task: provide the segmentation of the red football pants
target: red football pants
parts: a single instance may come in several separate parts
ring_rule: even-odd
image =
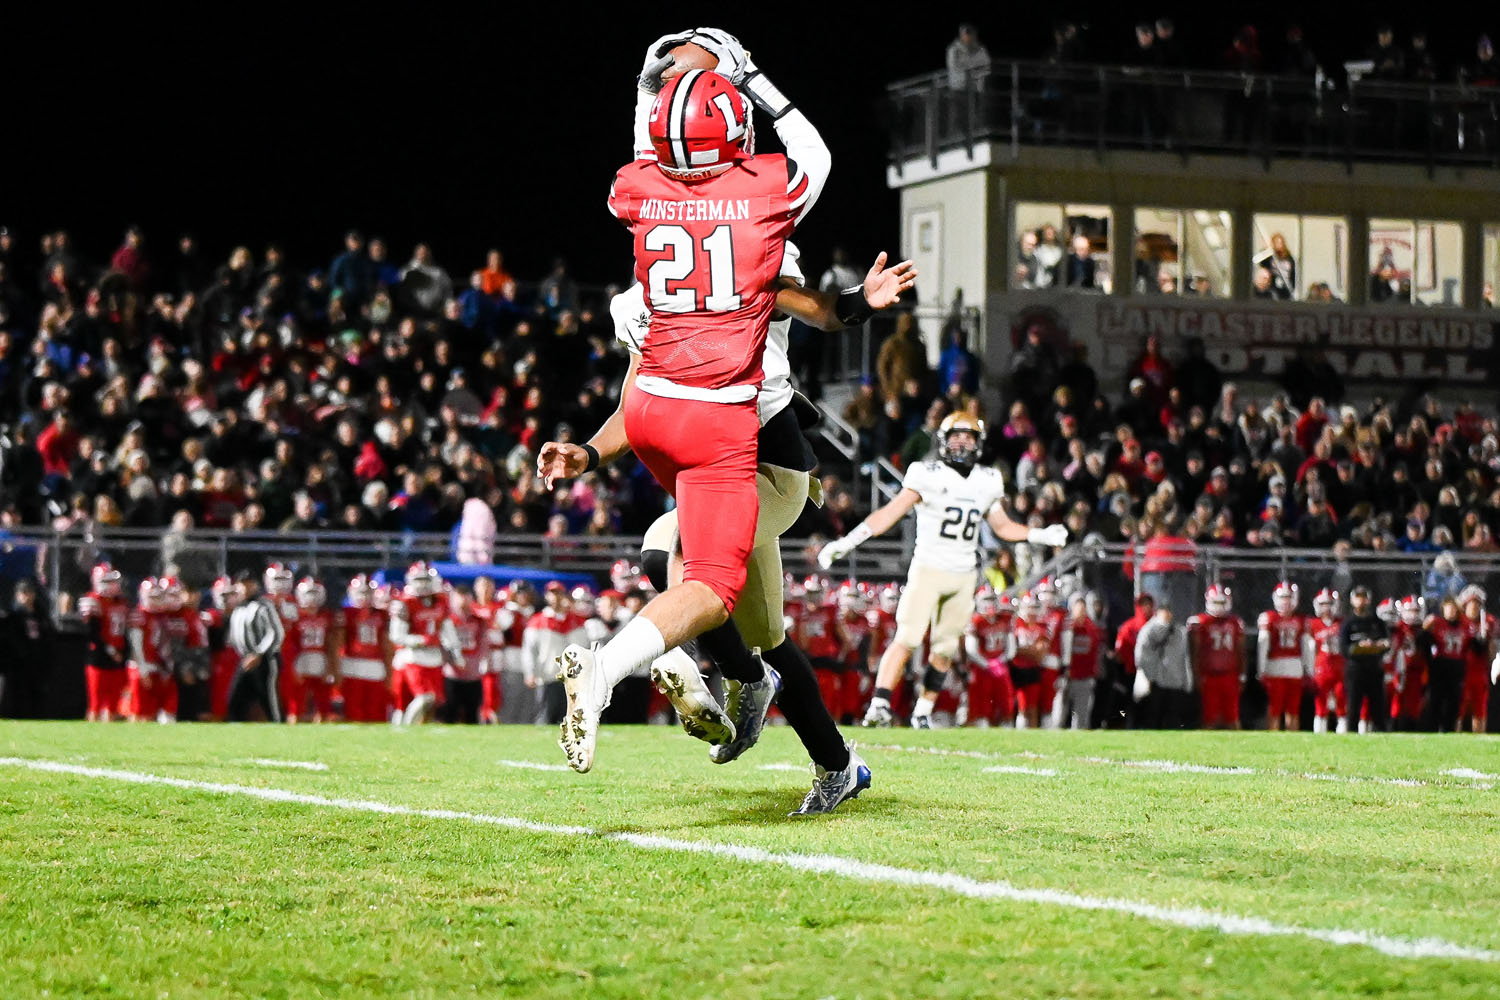
[[[315,713],[324,718],[330,718],[333,713],[333,703],[334,685],[323,676],[308,676],[294,675],[292,682],[292,700],[287,703],[289,713],[301,717]],[[310,703],[312,711],[307,711]]]
[[[1459,717],[1467,715],[1475,719],[1483,720],[1487,718],[1487,711],[1489,695],[1489,681],[1488,672],[1485,665],[1476,666],[1470,665],[1466,671],[1460,704]]]
[[[175,678],[156,672],[143,675],[139,670],[130,672],[130,694],[132,705],[132,715],[139,719],[154,719],[159,712],[164,711],[170,716],[175,717],[178,709],[178,690]]]
[[[411,665],[402,668],[400,672],[404,675],[405,688],[409,695],[408,702],[417,696],[427,694],[434,696],[438,704],[444,703],[445,688],[442,668]]]
[[[1317,667],[1313,676],[1316,690],[1315,705],[1315,716],[1326,717],[1329,713],[1328,705],[1331,697],[1334,703],[1334,713],[1341,719],[1346,713],[1344,674],[1344,669],[1341,664],[1338,668]]]
[[[385,682],[356,678],[344,678],[341,682],[345,708],[345,719],[350,722],[385,722],[388,717],[390,701],[389,691]]]
[[[128,678],[126,669],[102,669],[87,665],[85,670],[88,698],[88,712],[96,718],[105,711],[113,715],[120,713],[120,699],[126,688]]]
[[[499,673],[492,672],[482,675],[482,693],[481,714],[482,718],[490,718],[497,716],[502,706],[503,699]]]
[[[982,719],[994,723],[1011,718],[1014,714],[1014,702],[1015,694],[1008,670],[1004,664],[996,659],[985,666],[971,669],[968,693],[969,701],[969,723],[975,723]]]
[[[1299,677],[1265,677],[1262,682],[1268,697],[1268,715],[1276,719],[1284,715],[1296,717],[1300,714],[1300,707],[1304,681]]]
[[[1234,725],[1239,721],[1240,686],[1237,675],[1231,674],[1204,674],[1201,679],[1202,722],[1203,726]]]
[[[211,669],[210,688],[210,707],[213,718],[222,722],[227,716],[229,690],[239,668],[238,656],[231,650],[226,650],[214,657]]]
[[[759,424],[754,400],[743,403],[716,403],[660,397],[637,389],[629,394],[624,413],[626,433],[631,447],[659,483],[676,499],[685,580],[705,584],[732,611],[746,580],[746,565],[753,547],[758,510],[756,470]]]

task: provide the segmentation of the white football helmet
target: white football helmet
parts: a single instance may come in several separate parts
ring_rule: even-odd
[[[424,561],[418,561],[411,566],[406,573],[404,591],[409,596],[421,598],[436,596],[441,590],[442,582],[437,572]]]
[[[184,609],[186,599],[184,587],[179,579],[174,576],[163,576],[158,582],[161,594],[162,605],[165,610],[174,612]]]
[[[306,577],[296,585],[295,596],[298,607],[307,610],[317,610],[322,608],[326,602],[326,591],[321,583],[310,577]]]
[[[1388,624],[1394,624],[1398,619],[1399,614],[1396,599],[1388,597],[1380,601],[1376,610],[1377,617],[1382,621]]]
[[[373,597],[373,588],[367,575],[361,573],[353,577],[349,582],[347,588],[347,599],[350,606],[356,608],[364,608],[371,605]]]
[[[1231,605],[1231,592],[1229,588],[1216,584],[1208,589],[1205,594],[1205,608],[1209,614],[1215,617],[1222,617],[1229,613]]]
[[[1339,601],[1338,593],[1328,588],[1324,588],[1313,598],[1313,610],[1320,617],[1329,617],[1338,613]]]
[[[991,619],[997,617],[1000,613],[1002,605],[999,595],[989,586],[984,586],[977,593],[975,599],[975,607],[979,614]]]
[[[92,568],[91,577],[93,590],[100,596],[107,597],[119,597],[121,585],[121,574],[108,563],[101,563]]]
[[[264,575],[264,586],[267,594],[275,596],[288,596],[292,594],[295,580],[292,571],[277,561],[266,568]]]
[[[1278,614],[1289,615],[1295,613],[1299,600],[1299,592],[1296,584],[1288,581],[1281,581],[1272,592],[1273,607]]]
[[[1041,609],[1048,611],[1057,606],[1059,598],[1057,591],[1050,579],[1043,579],[1034,590],[1033,594]]]
[[[892,583],[882,588],[879,593],[879,609],[890,614],[894,614],[899,604],[901,593],[901,589],[899,585]]]
[[[1420,595],[1412,594],[1404,598],[1399,602],[1398,609],[1401,621],[1405,624],[1413,627],[1420,626],[1425,616],[1425,601]]]

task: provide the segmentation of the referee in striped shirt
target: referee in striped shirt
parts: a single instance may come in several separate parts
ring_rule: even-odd
[[[284,632],[278,612],[268,601],[258,595],[258,584],[253,576],[244,573],[236,584],[241,601],[230,617],[227,633],[227,643],[240,656],[240,666],[231,683],[228,699],[227,717],[229,721],[249,721],[251,707],[259,705],[267,721],[281,722],[281,713],[277,698],[277,686]]]

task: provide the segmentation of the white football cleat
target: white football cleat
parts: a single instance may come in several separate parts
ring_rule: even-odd
[[[735,726],[706,685],[696,662],[678,647],[653,661],[650,670],[651,680],[673,706],[685,731],[695,738],[716,746],[733,742],[736,736]]]
[[[437,705],[436,697],[428,692],[414,697],[405,710],[402,717],[403,723],[407,725],[422,724],[429,722],[433,716]]]
[[[600,717],[610,699],[603,672],[597,662],[597,648],[587,649],[571,643],[554,661],[559,679],[563,681],[567,700],[566,714],[562,723],[559,744],[565,753],[570,767],[581,774],[592,768]]]
[[[867,728],[888,728],[893,725],[894,717],[889,702],[883,698],[874,698],[871,702],[863,719],[861,725]]]
[[[933,712],[933,703],[919,698],[916,703],[909,720],[910,727],[914,729],[934,729]]]
[[[1347,734],[1349,730],[1349,726],[1347,718],[1343,717],[1338,717],[1336,724],[1336,734]]]
[[[871,786],[871,771],[861,757],[850,747],[850,761],[844,770],[835,772],[826,771],[813,764],[814,784],[800,807],[788,815],[793,817],[828,814],[835,810],[840,804],[856,797]]]
[[[756,744],[766,722],[766,716],[781,691],[780,674],[761,660],[759,648],[751,650],[756,662],[762,665],[763,672],[761,681],[742,683],[726,678],[726,711],[734,726],[735,736],[731,741],[710,748],[710,761],[716,764],[726,764],[736,759]]]

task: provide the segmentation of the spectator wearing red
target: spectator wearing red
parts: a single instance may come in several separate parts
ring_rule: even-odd
[[[1173,368],[1162,354],[1160,338],[1153,334],[1147,337],[1142,353],[1133,362],[1127,374],[1132,378],[1139,377],[1145,381],[1148,394],[1158,409],[1164,405],[1168,398],[1168,389],[1173,381]]]
[[[1307,410],[1298,418],[1295,427],[1295,440],[1298,447],[1305,455],[1312,452],[1316,443],[1320,440],[1324,428],[1330,421],[1324,400],[1320,397],[1313,397],[1309,403]],[[1301,477],[1299,472],[1298,480],[1300,483]]]
[[[36,448],[42,460],[44,476],[65,479],[69,477],[72,463],[78,454],[80,436],[73,428],[73,419],[67,411],[59,409],[54,412],[52,421],[37,437]]]
[[[143,246],[144,240],[143,233],[138,227],[132,226],[126,231],[122,245],[114,253],[111,258],[111,268],[124,276],[132,287],[138,289],[143,288],[150,272],[144,254]]]

